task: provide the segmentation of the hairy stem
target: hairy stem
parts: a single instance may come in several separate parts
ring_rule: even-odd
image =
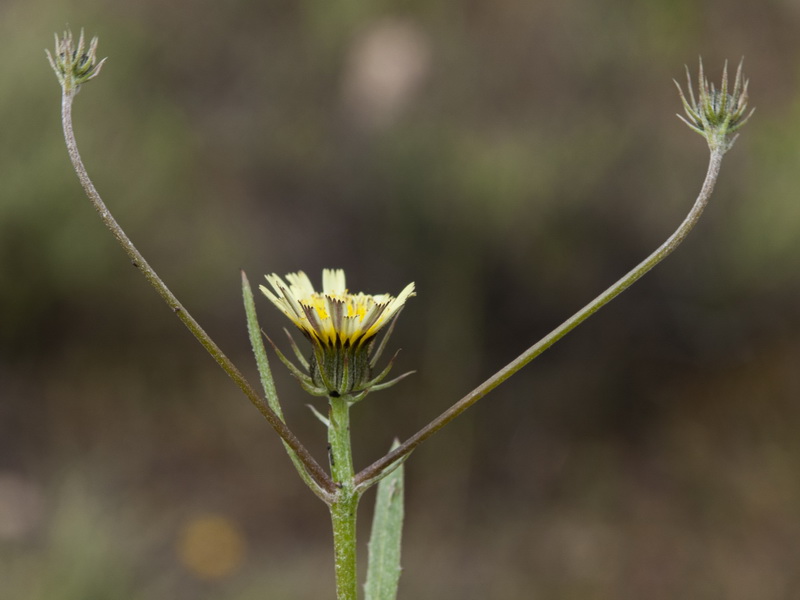
[[[354,485],[354,473],[352,457],[348,397],[330,398],[329,427],[328,433],[331,469],[334,481],[338,489],[334,499],[330,505],[334,542],[337,600],[357,600],[356,525],[357,508],[360,496]]]
[[[67,147],[71,161],[86,194],[105,225],[109,229],[128,255],[134,267],[138,269],[156,290],[177,316],[243,392],[277,433],[296,454],[316,483],[325,490],[332,492],[335,488],[331,479],[291,431],[259,395],[230,360],[187,311],[172,293],[136,248],[108,210],[87,173],[79,153],[72,125],[72,105],[77,89],[63,90],[62,99],[62,124]]]
[[[711,151],[708,168],[700,193],[687,216],[677,229],[664,243],[642,262],[567,320],[465,396],[397,448],[360,472],[356,477],[356,484],[373,478],[398,459],[406,455],[535,358],[630,286],[677,248],[698,221],[713,191],[720,169],[725,149],[716,148]]]

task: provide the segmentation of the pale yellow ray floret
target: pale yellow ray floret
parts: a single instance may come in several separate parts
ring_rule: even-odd
[[[361,345],[375,336],[399,311],[409,297],[415,295],[414,282],[407,285],[397,297],[387,294],[370,295],[362,293],[352,294],[347,291],[345,274],[342,269],[324,269],[322,279],[322,292],[317,292],[306,274],[302,271],[285,275],[285,281],[275,273],[265,276],[273,291],[262,285],[260,289],[307,337],[326,346],[346,346]]]

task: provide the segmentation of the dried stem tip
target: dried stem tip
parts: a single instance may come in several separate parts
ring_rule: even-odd
[[[55,49],[53,54],[45,50],[49,63],[55,72],[64,92],[77,92],[81,84],[86,82],[98,75],[106,59],[97,60],[96,53],[99,38],[93,37],[89,43],[88,49],[85,45],[85,38],[82,29],[76,47],[71,31],[64,31],[62,38],[55,34]]]
[[[733,144],[738,135],[732,135],[747,122],[755,109],[747,112],[748,88],[749,81],[743,76],[742,67],[743,60],[739,62],[732,91],[728,92],[728,81],[727,60],[724,66],[720,88],[716,89],[713,83],[709,83],[704,74],[702,59],[699,60],[697,99],[692,88],[692,80],[687,66],[686,71],[688,100],[679,83],[675,80],[687,118],[680,114],[676,115],[692,129],[705,137],[711,149],[726,152]]]

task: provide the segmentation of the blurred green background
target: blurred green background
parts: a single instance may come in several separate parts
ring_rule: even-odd
[[[800,153],[800,5],[796,0],[488,1],[293,0],[213,2],[4,0],[0,7],[0,390],[0,597],[16,600],[331,599],[333,574],[327,511],[298,481],[275,435],[136,272],[94,214],[69,166],[59,125],[59,89],[41,51],[66,24],[101,36],[100,55],[110,57],[102,75],[83,89],[74,107],[77,136],[90,173],[118,220],[196,318],[255,382],[240,295],[240,268],[256,283],[264,273],[306,270],[316,282],[323,267],[344,267],[352,290],[398,293],[409,280],[418,284],[392,339],[402,349],[397,368],[418,373],[357,407],[354,417],[356,463],[361,468],[383,453],[394,436],[405,438],[588,301],[659,245],[683,218],[700,187],[708,156],[704,141],[674,118],[680,105],[672,82],[701,55],[716,80],[724,59],[745,57],[756,114],[726,159],[713,202],[687,242],[657,270],[415,452],[409,464],[402,599],[786,599],[800,596],[800,307],[800,203],[797,196]],[[305,406],[308,400],[278,364],[276,374],[288,421],[322,462],[324,432]],[[287,322],[264,299],[258,301],[263,327],[275,336]],[[372,495],[364,501],[360,532],[367,535]]]

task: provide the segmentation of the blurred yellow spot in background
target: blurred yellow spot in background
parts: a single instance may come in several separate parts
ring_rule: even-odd
[[[245,552],[245,540],[240,528],[234,521],[222,515],[210,514],[201,514],[188,521],[179,535],[176,551],[182,564],[197,577],[206,580],[219,579],[228,576],[241,565]]]

